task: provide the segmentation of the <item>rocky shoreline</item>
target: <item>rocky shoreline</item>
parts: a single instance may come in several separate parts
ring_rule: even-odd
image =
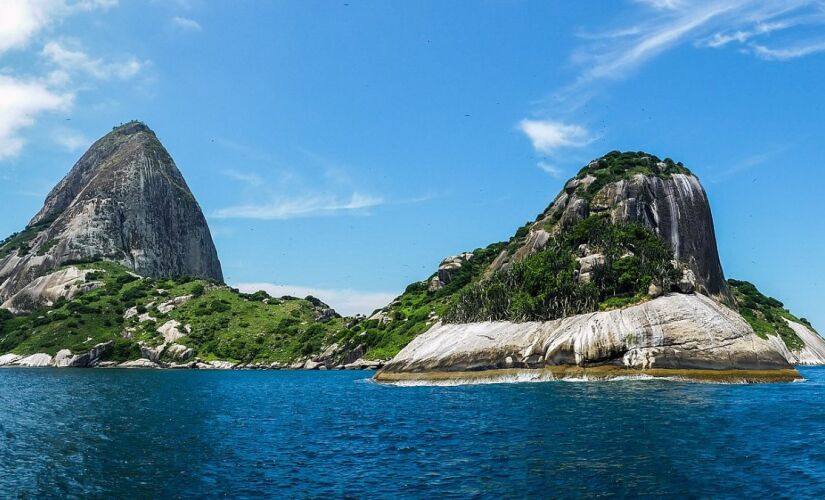
[[[453,385],[489,383],[536,382],[562,380],[605,381],[609,380],[653,378],[711,383],[785,383],[804,379],[795,368],[781,369],[755,370],[664,369],[633,369],[607,365],[587,367],[564,365],[557,365],[534,369],[502,369],[479,371],[465,371],[395,372],[380,371],[375,377],[376,382],[404,385]]]
[[[37,353],[29,355],[21,355],[10,353],[0,356],[0,367],[41,368],[111,368],[134,369],[179,369],[202,370],[376,370],[383,368],[386,362],[382,360],[369,360],[359,359],[347,364],[331,365],[321,361],[306,360],[293,363],[244,363],[219,360],[207,361],[196,358],[187,362],[167,362],[145,358],[121,362],[102,360],[110,351],[113,344],[111,341],[97,345],[85,353],[75,354],[68,350],[61,350],[53,356],[45,353]]]

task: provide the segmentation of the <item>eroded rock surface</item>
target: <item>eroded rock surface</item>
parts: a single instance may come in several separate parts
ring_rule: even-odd
[[[497,322],[462,324],[438,324],[415,339],[384,367],[385,372],[470,371],[506,368],[538,368],[549,365],[588,366],[606,364],[637,369],[667,369],[758,370],[791,368],[785,357],[770,341],[760,339],[737,313],[705,296],[672,294],[626,309],[580,315],[554,321],[521,323]]]

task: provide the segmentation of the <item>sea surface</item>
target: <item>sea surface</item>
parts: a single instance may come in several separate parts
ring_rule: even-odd
[[[801,369],[806,382],[774,385],[719,385],[663,381],[557,382],[436,387],[396,387],[372,383],[367,372],[180,371],[0,368],[0,497],[215,497],[492,498],[614,496],[738,497],[825,497],[825,368]]]

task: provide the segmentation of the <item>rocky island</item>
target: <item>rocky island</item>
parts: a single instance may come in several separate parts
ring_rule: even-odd
[[[442,306],[441,318],[399,352],[375,377],[381,382],[551,379],[562,377],[604,378],[633,375],[724,381],[787,381],[801,378],[792,364],[825,364],[825,342],[807,321],[790,314],[778,300],[763,296],[751,283],[725,279],[719,257],[708,198],[698,179],[684,165],[641,152],[612,152],[586,165],[536,220],[519,229],[510,241],[446,259],[429,282],[413,286],[405,293]]]
[[[779,300],[764,296],[750,282],[726,280],[720,263],[708,198],[697,178],[681,164],[640,152],[612,152],[586,165],[537,219],[519,228],[509,240],[447,258],[430,278],[410,285],[394,302],[368,316],[342,317],[318,298],[272,297],[263,292],[245,294],[226,285],[205,216],[173,160],[151,129],[138,121],[116,127],[92,145],[46,199],[43,207],[24,229],[0,242],[0,366],[249,369],[380,369],[377,380],[393,382],[532,379],[567,377],[672,376],[708,380],[785,381],[800,378],[793,364],[825,364],[825,342],[805,319],[792,315]]]

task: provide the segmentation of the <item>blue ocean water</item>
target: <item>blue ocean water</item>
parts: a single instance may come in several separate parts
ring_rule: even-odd
[[[574,497],[595,495],[709,497],[825,497],[825,368],[801,369],[807,382],[775,385],[716,385],[662,381],[562,382],[442,387],[395,387],[372,383],[365,372],[242,372],[15,369],[0,369],[0,497],[84,496],[149,497],[227,496],[232,497]]]

